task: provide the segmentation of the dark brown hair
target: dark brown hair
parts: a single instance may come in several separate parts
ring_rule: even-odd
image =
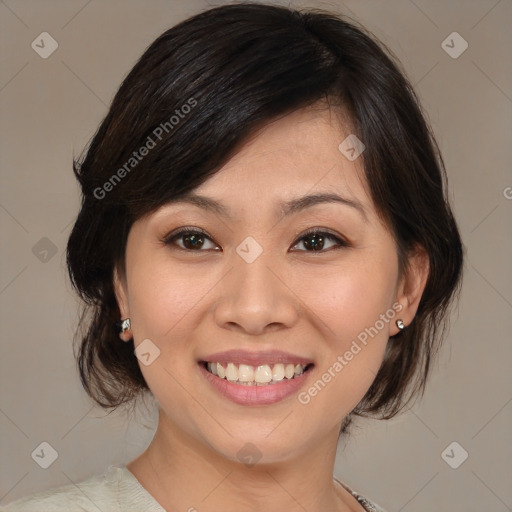
[[[352,130],[367,147],[361,156],[374,205],[396,239],[402,271],[406,271],[407,254],[419,246],[427,251],[430,266],[428,280],[414,321],[388,343],[383,363],[371,387],[352,414],[390,418],[423,391],[432,360],[439,348],[448,315],[447,309],[460,286],[463,252],[458,230],[446,197],[446,179],[442,158],[410,84],[389,55],[388,50],[354,22],[333,14],[315,10],[300,11],[271,5],[242,3],[213,8],[183,22],[159,36],[146,50],[121,85],[82,162],[74,161],[74,171],[82,190],[82,206],[67,245],[67,263],[72,284],[87,305],[81,320],[82,331],[77,358],[81,380],[88,394],[105,409],[131,403],[148,388],[135,357],[133,343],[120,342],[115,324],[121,318],[113,287],[113,271],[116,266],[123,272],[127,236],[133,222],[203,183],[216,172],[259,127],[291,111],[325,100],[341,105],[351,121]]]

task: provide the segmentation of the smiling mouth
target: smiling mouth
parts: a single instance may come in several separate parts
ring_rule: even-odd
[[[248,386],[266,386],[292,380],[300,376],[309,371],[313,367],[312,363],[305,365],[301,364],[285,363],[267,364],[255,366],[246,364],[224,363],[202,361],[202,366],[210,373],[233,384]]]

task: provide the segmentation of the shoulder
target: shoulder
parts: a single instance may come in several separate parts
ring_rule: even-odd
[[[142,487],[132,474],[123,466],[110,466],[104,474],[94,476],[75,484],[70,484],[39,492],[29,495],[0,507],[0,512],[100,512],[104,511],[115,512],[125,512],[132,510],[132,506],[142,506],[144,510],[153,511],[159,511],[163,510]]]
[[[71,512],[75,511],[86,512],[97,512],[103,510],[108,510],[114,512],[120,511],[117,496],[118,468],[110,466],[105,474],[93,476],[76,484],[70,484],[31,494],[10,503],[0,508],[1,512]]]

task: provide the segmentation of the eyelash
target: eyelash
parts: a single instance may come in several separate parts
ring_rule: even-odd
[[[338,246],[332,247],[326,250],[321,250],[317,251],[311,250],[299,250],[299,252],[306,252],[315,254],[329,252],[327,251],[350,247],[350,244],[342,238],[327,230],[320,228],[310,228],[304,233],[293,243],[293,247],[300,243],[302,240],[315,235],[326,235],[323,237],[337,242]],[[185,227],[176,232],[174,232],[168,235],[162,240],[165,245],[171,245],[178,239],[188,234],[195,234],[202,235],[211,241],[214,242],[210,236],[203,230],[199,228],[189,227]],[[184,248],[177,246],[178,249],[189,252],[197,252],[197,253],[210,251],[212,249],[206,250],[201,249],[195,250]]]

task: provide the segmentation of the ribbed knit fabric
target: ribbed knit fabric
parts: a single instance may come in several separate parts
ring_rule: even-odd
[[[0,512],[166,512],[127,468],[125,464],[109,466],[104,474],[91,477],[76,484],[70,484],[35,493],[4,505],[0,506]],[[386,512],[370,501],[360,496],[338,480],[361,504],[369,512]]]

